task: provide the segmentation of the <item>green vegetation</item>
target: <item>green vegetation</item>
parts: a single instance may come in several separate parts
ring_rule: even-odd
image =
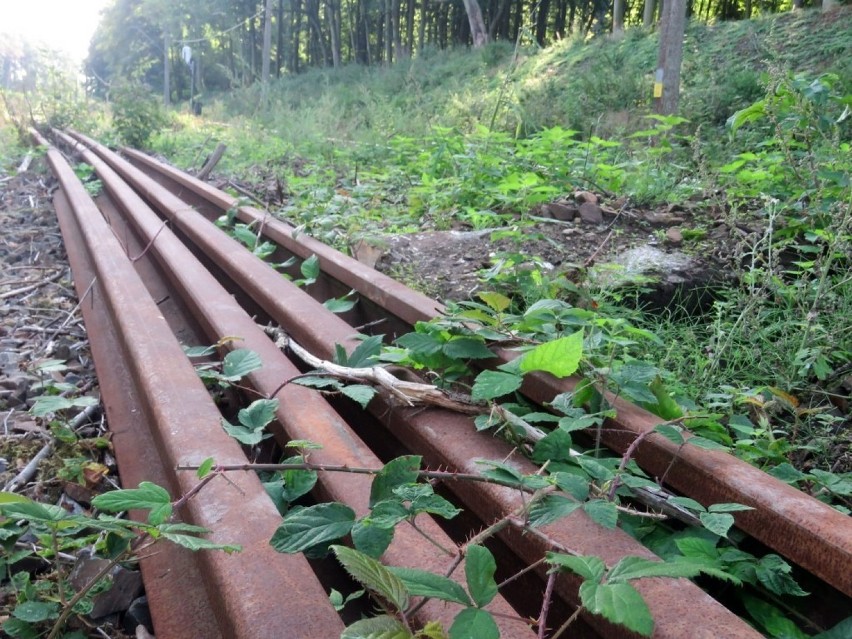
[[[781,637],[842,636],[848,620],[833,634],[806,621],[808,600],[790,565],[777,555],[747,553],[732,514],[746,507],[674,498],[690,525],[655,524],[632,506],[637,488],[657,486],[630,458],[608,454],[578,433],[597,431],[613,413],[606,390],[626,398],[660,417],[656,432],[683,446],[726,450],[847,514],[852,506],[852,476],[848,456],[848,379],[852,357],[852,181],[852,37],[846,25],[851,12],[843,7],[835,15],[801,12],[730,24],[693,24],[688,31],[680,114],[668,117],[650,116],[650,91],[657,50],[657,35],[636,28],[619,39],[566,39],[546,49],[497,42],[471,52],[424,49],[388,68],[352,66],[309,72],[275,81],[263,97],[257,84],[222,95],[205,106],[206,119],[171,112],[164,127],[152,100],[137,93],[113,96],[111,129],[89,115],[74,125],[133,144],[147,144],[183,167],[196,167],[218,141],[229,146],[219,170],[242,183],[274,183],[282,198],[276,213],[315,237],[345,250],[357,240],[426,229],[493,229],[517,240],[517,252],[499,255],[481,277],[485,291],[472,300],[456,300],[441,317],[386,345],[379,336],[367,337],[353,353],[338,352],[337,364],[354,368],[391,363],[426,373],[482,408],[474,426],[504,436],[548,470],[530,477],[494,461],[466,481],[488,481],[530,493],[523,512],[511,513],[450,554],[467,559],[465,588],[438,575],[396,571],[377,562],[399,525],[422,513],[451,518],[457,510],[434,492],[418,457],[399,458],[376,470],[370,514],[360,518],[345,504],[300,502],[327,468],[310,463],[311,442],[292,443],[299,453],[262,477],[284,518],[271,543],[281,552],[332,553],[355,580],[384,603],[384,615],[350,625],[348,638],[383,633],[404,637],[498,636],[487,607],[497,592],[492,557],[482,544],[502,524],[534,535],[537,528],[581,508],[602,527],[620,526],[665,560],[652,565],[630,557],[607,570],[600,559],[559,551],[545,557],[551,571],[570,570],[582,577],[581,601],[588,610],[647,636],[654,624],[631,580],[645,576],[697,576],[738,586],[733,597],[745,615],[768,635]],[[644,208],[689,201],[724,211],[724,221],[748,228],[725,256],[733,278],[702,312],[677,304],[663,312],[648,312],[630,303],[633,290],[605,291],[583,275],[547,269],[542,260],[524,253],[523,239],[539,206],[582,188]],[[278,402],[260,398],[221,426],[247,448],[264,443]],[[541,408],[517,394],[525,376],[535,371],[582,378],[577,387]],[[410,627],[411,595],[428,595],[464,606],[450,629]],[[200,373],[213,389],[232,385],[261,362],[253,353],[238,351]],[[368,384],[320,373],[293,382],[349,398],[366,408],[376,391]],[[226,216],[219,223],[262,258],[273,251],[252,229]],[[492,356],[494,345],[517,347],[517,360],[482,372],[473,365]],[[82,545],[101,523],[86,520],[68,531]],[[700,214],[688,242],[706,243],[711,223]],[[316,259],[299,268],[305,284],[318,276]],[[55,621],[60,607],[39,608],[40,622]],[[82,398],[49,404],[34,411],[65,410]],[[208,478],[225,471],[210,461],[198,473]],[[342,607],[358,595],[332,594],[332,602]],[[354,549],[331,544],[351,535]],[[344,311],[354,300],[331,300]]]

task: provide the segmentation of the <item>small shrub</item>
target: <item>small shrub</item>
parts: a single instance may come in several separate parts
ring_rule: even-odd
[[[125,82],[115,87],[111,93],[112,103],[113,127],[121,139],[128,145],[134,147],[145,147],[152,135],[166,124],[166,118],[158,101],[145,86],[137,82]]]

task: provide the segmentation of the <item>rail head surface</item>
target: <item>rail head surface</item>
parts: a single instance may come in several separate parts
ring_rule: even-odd
[[[672,487],[685,492],[706,506],[722,502],[734,502],[752,506],[755,510],[736,514],[737,525],[749,534],[800,565],[848,596],[852,593],[852,520],[829,506],[726,453],[699,449],[688,445],[680,449],[662,436],[650,435],[638,446],[635,458],[640,467],[656,477],[665,476]],[[436,302],[381,274],[321,243],[305,236],[293,237],[292,227],[251,207],[239,207],[247,222],[264,217],[266,228],[278,235],[275,241],[286,241],[288,249],[304,257],[316,253],[331,276],[386,307],[391,312],[412,324],[434,318],[442,309]],[[609,396],[618,413],[602,434],[602,442],[622,455],[634,440],[659,424],[660,419],[643,409],[618,398]],[[191,176],[137,151],[126,149],[128,157],[160,172],[213,203],[229,208],[238,204],[234,198]],[[529,376],[521,391],[537,403],[545,403],[576,385],[578,379],[558,380],[543,374]],[[505,362],[517,356],[512,351],[498,351],[499,360]]]
[[[172,474],[173,484],[185,495],[199,482],[193,473],[175,473],[176,465],[213,456],[220,463],[245,463],[245,457],[236,442],[219,427],[219,412],[93,201],[57,150],[48,150],[48,160],[78,224],[103,297],[91,301],[103,307],[119,330],[120,352],[111,355],[123,358],[138,393],[159,452]],[[344,627],[312,569],[303,556],[287,556],[273,551],[268,541],[281,519],[255,474],[244,472],[231,475],[232,487],[220,490],[203,490],[185,506],[190,521],[211,530],[210,538],[219,543],[241,543],[243,551],[233,555],[205,552],[198,556],[207,591],[223,636],[256,639],[282,635],[307,639],[337,636]],[[252,526],[245,526],[245,508],[252,509]]]

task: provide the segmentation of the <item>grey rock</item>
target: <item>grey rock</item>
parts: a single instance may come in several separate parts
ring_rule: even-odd
[[[684,223],[684,218],[669,213],[661,212],[649,211],[642,215],[643,219],[655,227],[665,227],[676,226]]]
[[[680,246],[683,242],[683,235],[680,229],[676,227],[671,227],[666,232],[666,240],[669,245],[676,246]]]
[[[552,216],[554,218],[561,221],[572,221],[579,213],[577,207],[561,202],[554,202],[547,205],[547,208]]]
[[[153,624],[147,597],[143,596],[134,600],[128,608],[125,614],[123,624],[125,631],[129,634],[135,634],[138,627],[142,625],[148,632],[153,633]]]
[[[591,224],[603,224],[603,219],[602,210],[598,204],[591,202],[584,202],[579,209],[580,218],[586,223]]]
[[[112,582],[112,586],[107,590],[95,596],[93,602],[93,609],[89,616],[94,620],[114,613],[126,611],[133,601],[141,594],[143,587],[141,574],[137,571],[132,571],[116,564],[108,574]],[[86,587],[109,562],[105,559],[94,557],[91,550],[83,550],[78,556],[78,560],[70,576],[70,581],[73,587],[78,591]]]

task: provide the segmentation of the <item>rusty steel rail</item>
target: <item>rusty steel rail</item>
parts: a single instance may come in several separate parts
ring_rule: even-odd
[[[747,533],[817,576],[847,596],[852,596],[852,520],[838,511],[727,453],[702,449],[689,445],[681,447],[659,434],[647,434],[662,421],[655,415],[608,392],[607,399],[617,412],[617,417],[607,420],[600,434],[601,443],[622,455],[637,437],[644,436],[633,457],[641,468],[653,476],[666,477],[666,484],[708,506],[715,503],[734,502],[750,506],[755,510],[736,513],[736,525]],[[303,235],[296,236],[291,226],[251,207],[240,206],[236,199],[192,177],[136,151],[125,149],[124,153],[136,164],[176,191],[207,203],[207,218],[214,218],[226,210],[236,207],[238,217],[242,222],[259,224],[265,238],[278,244],[303,259],[315,253],[328,276],[339,281],[345,290],[354,289],[408,324],[433,318],[443,310],[439,304],[319,242]],[[521,391],[536,403],[547,404],[558,394],[575,389],[579,379],[575,377],[559,381],[546,374],[534,374],[527,377]],[[504,363],[517,356],[514,352],[499,348],[496,355]]]
[[[87,139],[85,147],[91,148],[152,204],[206,259],[224,272],[228,281],[250,296],[271,317],[298,341],[321,357],[331,357],[335,343],[354,347],[352,328],[198,214],[180,200],[124,161]],[[391,406],[375,398],[369,408],[374,417],[411,452],[422,455],[429,466],[469,472],[482,470],[476,458],[499,460],[512,456],[511,447],[487,434],[475,432],[469,417],[441,410],[414,411]],[[729,637],[757,637],[754,630],[691,583],[684,580],[644,579],[637,583],[655,618],[655,637],[716,637],[721,627]],[[527,564],[539,561],[545,552],[556,547],[568,547],[579,553],[598,555],[611,565],[628,554],[654,558],[653,554],[620,530],[604,530],[578,510],[568,517],[543,528],[540,536],[523,535],[506,529],[499,537],[518,559]],[[461,482],[448,482],[446,486],[466,508],[484,522],[491,522],[522,507],[523,499],[516,491],[499,486]],[[566,575],[557,580],[555,592],[563,601],[576,604],[579,579]],[[587,616],[586,620],[601,636],[626,637],[624,628],[615,628],[599,617]],[[533,473],[538,468],[522,458],[514,462],[520,472]],[[153,244],[154,250],[160,243],[159,237]]]
[[[208,342],[216,342],[225,336],[240,336],[226,344],[228,349],[247,348],[260,355],[264,367],[247,375],[250,385],[265,397],[278,399],[276,436],[282,447],[291,440],[314,440],[322,443],[323,449],[311,452],[312,463],[357,467],[380,468],[381,461],[322,397],[313,390],[292,383],[282,387],[282,381],[297,377],[301,373],[245,311],[236,304],[231,296],[161,220],[120,177],[92,152],[84,151],[80,154],[95,170],[116,206],[116,213],[124,218],[139,236],[138,244],[149,248],[194,316],[204,328]],[[399,527],[390,546],[383,556],[387,564],[444,573],[456,557],[435,552],[435,547],[425,544],[421,533],[409,526]],[[368,514],[372,477],[323,472],[319,477],[316,495],[319,499],[340,501],[352,507],[359,517]],[[497,622],[503,637],[521,639],[536,636],[528,625],[499,595],[488,608],[498,613]],[[419,609],[415,617],[419,622],[440,621],[447,629],[460,609],[460,605],[431,600]],[[430,515],[420,515],[417,529],[428,534],[439,547],[453,548],[455,544]],[[462,584],[465,577],[463,561],[453,576]],[[74,144],[72,139],[56,134],[64,142]],[[242,250],[240,246],[229,246],[226,250]],[[118,220],[109,218],[114,228]]]
[[[95,205],[59,152],[49,148],[46,157],[61,186],[55,202],[74,277],[86,322],[121,473],[132,484],[145,479],[164,483],[175,497],[188,492],[200,481],[191,473],[175,473],[175,466],[189,457],[200,460],[212,455],[222,463],[245,463],[245,457],[237,444],[218,427],[220,413]],[[275,635],[309,639],[337,636],[344,627],[309,563],[303,557],[278,554],[268,542],[281,519],[254,472],[232,473],[233,488],[201,490],[181,514],[190,522],[211,529],[210,540],[243,545],[243,551],[230,556],[220,552],[193,553],[171,548],[141,562],[153,618],[160,636],[182,637],[197,636],[267,639]],[[251,509],[251,526],[246,526],[245,509]]]

